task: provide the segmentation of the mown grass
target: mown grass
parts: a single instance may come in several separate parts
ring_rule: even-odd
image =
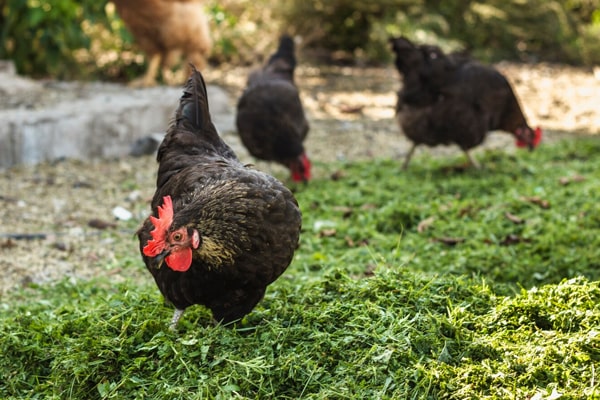
[[[414,159],[408,172],[402,172],[397,161],[382,160],[371,162],[317,166],[325,177],[296,190],[305,217],[300,250],[286,274],[270,287],[263,302],[234,329],[212,325],[209,312],[200,306],[189,309],[175,334],[166,328],[173,309],[165,305],[149,276],[146,282],[129,281],[115,286],[108,278],[76,283],[66,282],[19,291],[0,303],[0,398],[155,399],[219,399],[240,398],[317,399],[558,399],[600,398],[600,204],[600,140],[582,138],[514,155],[491,151],[479,156],[486,169],[459,172],[448,167],[463,159]],[[130,253],[122,254],[123,273],[143,267],[133,239]]]

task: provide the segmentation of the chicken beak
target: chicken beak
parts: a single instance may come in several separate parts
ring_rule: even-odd
[[[166,257],[170,254],[170,250],[165,250],[155,257],[155,259],[157,263],[156,269],[160,269],[164,262]]]

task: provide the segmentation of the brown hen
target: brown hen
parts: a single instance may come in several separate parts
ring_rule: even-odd
[[[156,190],[152,202],[152,214],[138,231],[142,257],[163,295],[176,309],[171,326],[175,327],[184,310],[191,305],[200,304],[210,309],[216,321],[226,323],[237,320],[249,313],[262,298],[268,285],[278,278],[288,266],[298,245],[301,222],[301,214],[293,194],[281,183],[271,176],[243,165],[231,149],[219,136],[210,118],[205,84],[200,73],[194,70],[187,83],[173,122],[159,148],[157,157],[159,164]]]
[[[184,80],[184,76],[178,77],[171,73],[171,69],[183,54],[188,62],[202,70],[206,64],[206,60],[212,49],[212,42],[207,18],[203,10],[203,1],[199,0],[113,0],[118,13],[133,36],[136,42],[148,58],[148,66],[145,75],[131,82],[131,86],[152,86],[156,84],[156,79],[159,67],[162,69],[163,79],[171,84],[180,83]]]

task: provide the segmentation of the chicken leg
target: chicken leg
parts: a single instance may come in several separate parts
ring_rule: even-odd
[[[175,310],[172,318],[169,325],[169,330],[174,331],[175,331],[179,320],[182,316],[185,310],[183,309],[178,309],[176,308]]]
[[[466,155],[468,159],[470,164],[476,169],[481,169],[481,166],[475,158],[470,154],[468,150],[464,150],[464,152]]]
[[[158,72],[159,67],[161,63],[161,57],[159,53],[152,55],[147,69],[145,73],[142,77],[136,79],[130,82],[130,87],[148,87],[156,85],[156,76]]]
[[[407,169],[412,156],[415,150],[416,150],[417,144],[413,144],[406,155],[405,158],[404,162],[402,166],[402,169],[405,170]]]
[[[166,53],[163,58],[162,63],[162,74],[163,82],[169,86],[173,86],[180,85],[185,82],[186,78],[191,73],[191,69],[185,65],[174,72],[173,68],[177,66],[178,61],[181,57],[181,51],[177,50],[173,50]]]

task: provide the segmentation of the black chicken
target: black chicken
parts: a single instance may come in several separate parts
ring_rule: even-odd
[[[278,49],[270,58],[263,68],[250,74],[247,85],[237,105],[237,112],[236,123],[238,132],[243,144],[254,157],[263,160],[276,162],[290,169],[293,181],[309,181],[311,164],[306,154],[303,144],[309,130],[309,125],[306,119],[298,90],[294,82],[294,73],[296,62],[294,51],[294,43],[291,37],[285,35],[281,37]]]
[[[421,144],[432,146],[456,143],[465,153],[472,165],[478,169],[479,165],[468,151],[481,144],[489,131],[502,130],[514,134],[519,147],[535,148],[541,140],[542,131],[538,128],[532,129],[528,124],[517,99],[509,83],[503,75],[492,67],[482,65],[463,54],[457,53],[446,54],[437,47],[428,45],[415,45],[404,37],[390,39],[396,57],[395,64],[403,79],[403,88],[399,91],[396,111],[399,124],[403,132],[414,143],[404,161],[403,168],[407,168],[416,147]]]
[[[186,308],[195,304],[203,304],[211,310],[216,321],[227,323],[241,318],[252,310],[262,298],[268,285],[278,278],[288,266],[298,245],[301,222],[301,214],[294,196],[281,182],[266,174],[243,165],[228,145],[222,141],[210,119],[205,83],[200,73],[194,70],[185,87],[175,118],[158,150],[157,158],[159,165],[156,190],[151,204],[152,214],[143,224],[138,233],[143,260],[165,298],[175,306],[176,310],[171,323],[173,329]]]

